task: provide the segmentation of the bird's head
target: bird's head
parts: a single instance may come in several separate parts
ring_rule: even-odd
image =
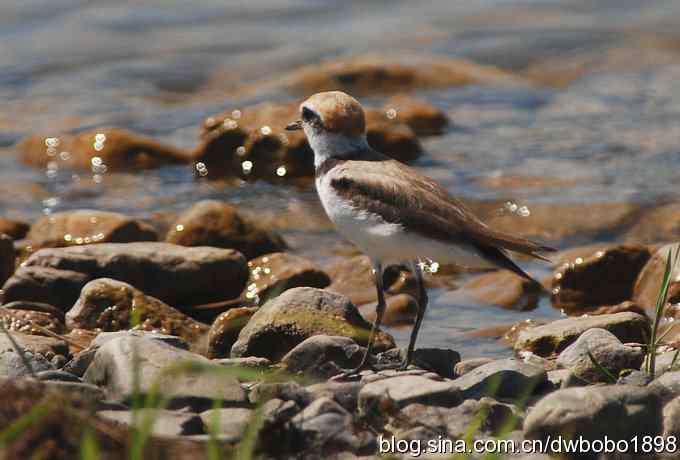
[[[300,105],[300,111],[301,119],[287,125],[286,130],[296,130],[303,129],[317,159],[321,158],[342,156],[344,152],[366,146],[366,124],[364,111],[360,103],[350,95],[339,91],[331,91],[314,94]]]

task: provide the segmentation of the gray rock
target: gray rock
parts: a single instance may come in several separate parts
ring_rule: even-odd
[[[264,426],[269,428],[274,427],[279,427],[286,423],[296,415],[301,410],[297,403],[291,400],[286,401],[276,398],[272,398],[262,405],[262,412],[264,419]]]
[[[36,373],[36,377],[40,380],[45,381],[55,381],[70,382],[81,383],[82,381],[79,377],[71,373],[60,370],[44,370]]]
[[[366,345],[371,325],[363,319],[356,307],[344,296],[319,289],[302,287],[290,289],[266,303],[255,313],[240,333],[237,341],[231,349],[231,357],[258,356],[277,361],[292,349],[306,339],[314,335],[346,336],[352,338],[361,345]],[[384,332],[378,332],[376,339],[376,352],[394,347],[394,339]]]
[[[580,436],[589,441],[603,440],[606,436],[613,441],[622,440],[630,441],[634,436],[658,436],[662,430],[662,405],[659,392],[652,389],[623,385],[610,385],[569,388],[556,391],[541,399],[533,408],[525,419],[524,427],[525,439],[555,439],[559,436],[569,439],[575,439]],[[584,458],[593,459],[598,458],[598,454],[591,452],[571,453],[567,458]]]
[[[93,402],[101,402],[106,399],[106,395],[102,389],[94,385],[81,382],[59,381],[49,380],[44,382],[47,388],[53,389],[58,391],[67,393],[80,398],[84,398]]]
[[[15,252],[13,239],[7,235],[0,232],[0,285],[2,285],[6,280],[10,278],[14,271],[15,267]]]
[[[561,352],[557,360],[557,365],[570,370],[574,378],[590,383],[602,382],[607,383],[612,383],[611,378],[594,363],[590,356],[616,380],[621,371],[628,369],[636,370],[640,368],[644,357],[641,349],[623,345],[616,336],[604,329],[594,328],[585,332],[573,343]]]
[[[314,399],[311,393],[305,388],[294,382],[274,382],[272,383],[261,383],[253,388],[249,396],[250,402],[254,404],[261,404],[271,399],[276,398],[285,401],[293,401],[301,407],[305,407]]]
[[[513,398],[528,396],[547,382],[547,374],[545,369],[510,358],[495,361],[476,368],[453,381],[453,385],[459,390],[465,399],[486,396]]]
[[[343,368],[355,368],[361,361],[366,348],[359,346],[352,338],[338,336],[316,335],[306,339],[290,351],[281,359],[281,363],[289,373],[306,373],[317,377],[328,378],[341,373]]]
[[[348,411],[352,412],[356,410],[360,391],[363,385],[358,382],[344,382],[330,381],[328,382],[320,383],[306,387],[314,399],[325,397],[332,399]]]
[[[203,422],[205,432],[214,432],[220,436],[220,440],[227,442],[236,442],[240,440],[251,419],[253,412],[251,409],[241,408],[224,408],[220,409],[213,409],[202,412],[200,416]]]
[[[62,369],[64,371],[72,374],[78,377],[82,377],[91,363],[96,353],[97,348],[88,348],[83,350],[72,357],[70,361],[67,362]]]
[[[485,357],[476,358],[466,359],[459,362],[454,366],[454,370],[455,376],[460,377],[473,370],[481,366],[489,363],[494,360],[491,358]]]
[[[562,388],[567,386],[572,379],[570,371],[567,369],[555,369],[547,372],[547,378],[549,383],[555,388]]]
[[[655,376],[659,376],[664,373],[670,371],[676,371],[680,370],[680,353],[676,359],[676,350],[672,350],[657,354],[655,358]],[[645,370],[647,367],[647,360],[648,356],[646,356],[641,367]]]
[[[663,434],[664,438],[668,438],[669,436],[673,436],[677,439],[680,439],[680,397],[676,397],[666,404],[663,409]]]
[[[212,361],[215,363],[227,367],[245,368],[249,369],[264,370],[269,368],[272,364],[272,362],[266,358],[254,357],[246,357],[242,358],[232,358],[216,359]]]
[[[25,266],[6,282],[6,300],[34,300],[70,308],[75,302],[81,289],[87,281],[98,278],[111,278],[128,283],[145,293],[176,307],[206,303],[238,297],[245,285],[249,275],[245,258],[238,251],[206,247],[185,247],[167,243],[139,242],[135,243],[111,243],[38,250],[24,262]],[[28,294],[36,288],[42,288],[40,298],[26,298],[19,294]],[[48,276],[36,268],[52,269]],[[60,283],[65,283],[70,288],[58,290]]]
[[[51,304],[65,312],[71,308],[78,297],[82,288],[90,279],[90,275],[78,271],[36,266],[20,266],[11,278],[7,280],[2,288],[5,302],[18,301],[28,301]]]
[[[329,398],[319,398],[291,419],[292,428],[299,433],[303,448],[313,446],[318,449],[331,448],[354,451],[358,449],[361,441],[351,432],[351,416],[345,409]]]
[[[171,437],[183,435],[190,435],[203,434],[203,423],[200,417],[195,414],[183,412],[145,408],[138,411],[137,416],[138,423],[144,423],[145,420],[152,420],[151,434],[155,436],[166,437]],[[128,425],[132,424],[133,420],[133,411],[123,411],[103,410],[96,413],[97,416],[103,419],[109,420]]]
[[[475,435],[496,435],[513,426],[521,426],[521,417],[511,405],[499,403],[491,398],[486,397],[479,400],[467,399],[456,407],[450,408],[431,406],[420,404],[410,404],[397,413],[390,421],[390,426],[396,431],[395,435],[400,438],[409,431],[412,440],[416,432],[411,431],[418,427],[422,429],[418,431],[425,436],[420,440],[436,439],[439,435],[451,439],[460,439],[469,433],[472,426],[478,425]]]
[[[522,330],[514,346],[515,351],[528,350],[540,356],[548,356],[554,353],[559,353],[572,343],[583,333],[589,329],[596,328],[606,329],[613,334],[623,343],[645,343],[650,334],[650,327],[649,320],[643,316],[636,313],[624,312],[620,313],[578,317],[571,317],[535,327]]]
[[[180,405],[185,404],[206,409],[212,406],[212,400],[219,399],[228,405],[242,405],[246,403],[246,395],[237,380],[233,377],[219,373],[219,366],[214,367],[215,372],[205,373],[197,373],[179,372],[170,376],[163,374],[172,366],[176,366],[182,363],[201,365],[209,369],[212,364],[209,360],[199,355],[179,349],[159,341],[133,335],[119,337],[106,342],[98,349],[92,362],[84,376],[85,381],[103,387],[111,400],[128,400],[134,393],[134,376],[137,372],[140,393],[148,393],[157,383],[161,392],[171,398],[171,405]]]
[[[25,366],[23,358],[13,350],[2,350],[0,353],[0,378],[14,378],[27,377],[32,375],[30,370]],[[54,369],[51,363],[41,355],[26,351],[24,355],[34,373],[52,370]]]
[[[680,395],[680,371],[672,371],[664,373],[653,381],[652,384],[662,387],[665,391],[671,398]]]
[[[456,405],[462,400],[460,390],[450,381],[446,382],[434,381],[421,376],[413,375],[408,375],[388,378],[368,383],[360,390],[358,404],[360,413],[365,415],[386,403],[397,408],[402,408],[409,404],[418,403],[448,407]]]
[[[189,348],[188,344],[179,337],[172,335],[158,333],[149,331],[138,330],[133,330],[108,332],[102,332],[98,333],[91,343],[89,348],[98,348],[110,341],[122,337],[137,337],[161,342],[179,349],[188,350]]]
[[[625,385],[633,385],[642,387],[648,385],[652,380],[650,375],[646,371],[632,370],[634,371],[624,372],[618,379],[616,384]]]

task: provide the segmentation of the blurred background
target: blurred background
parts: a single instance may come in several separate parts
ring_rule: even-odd
[[[470,2],[432,1],[130,1],[29,0],[0,3],[0,216],[31,223],[58,212],[82,208],[115,211],[148,221],[162,233],[177,214],[201,199],[219,199],[238,205],[241,211],[282,234],[292,251],[324,266],[346,259],[354,250],[328,226],[309,180],[308,160],[289,157],[298,140],[279,137],[299,101],[317,90],[341,88],[357,95],[366,106],[375,108],[375,123],[390,125],[375,134],[375,142],[404,148],[402,157],[467,200],[474,210],[502,227],[565,249],[595,243],[633,242],[656,243],[678,238],[680,186],[680,2],[672,0],[627,1],[489,0]],[[467,355],[510,354],[510,350],[478,329],[528,319],[554,318],[564,314],[545,297],[532,306],[502,308],[461,295],[451,287],[466,283],[464,276],[433,290],[434,303],[421,335],[422,345],[451,346]],[[111,127],[152,139],[119,141],[141,146],[173,161],[116,161],[103,147],[117,138]],[[404,118],[415,97],[437,121],[421,129]],[[549,267],[522,262],[534,276],[546,278]],[[236,139],[221,137],[238,129],[260,132],[257,139],[249,132]],[[284,104],[260,112],[259,104]],[[271,148],[260,138],[277,138]],[[84,133],[87,149],[76,141]],[[409,331],[395,330],[402,340]]]

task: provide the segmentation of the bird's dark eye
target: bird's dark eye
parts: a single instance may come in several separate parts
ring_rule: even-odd
[[[302,107],[302,117],[304,121],[309,122],[314,122],[319,120],[319,116],[312,110],[306,107]]]

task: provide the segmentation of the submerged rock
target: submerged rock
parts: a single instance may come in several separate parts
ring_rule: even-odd
[[[408,294],[397,294],[386,299],[386,305],[383,320],[384,326],[399,326],[410,325],[414,323],[417,315],[418,304],[416,299],[412,296]],[[375,309],[377,302],[375,303],[362,305],[360,308],[363,316],[369,321],[374,321],[377,315]]]
[[[461,287],[457,293],[463,296],[471,297],[475,300],[487,305],[495,305],[507,309],[524,311],[531,310],[537,307],[539,297],[543,290],[540,284],[527,280],[507,271],[495,271],[477,276]]]
[[[249,259],[265,254],[282,250],[286,248],[286,244],[280,235],[263,227],[254,220],[241,215],[236,207],[224,202],[213,200],[205,200],[197,203],[182,213],[171,226],[166,238],[167,242],[184,246],[210,246],[237,250]]]
[[[18,157],[23,163],[35,167],[42,168],[59,157],[68,167],[100,174],[109,171],[134,171],[159,167],[163,165],[188,163],[190,158],[188,153],[176,148],[122,129],[112,128],[100,128],[83,132],[75,136],[65,135],[57,137],[34,135],[24,139],[17,145]]]
[[[680,203],[676,202],[659,206],[648,211],[632,225],[626,234],[626,240],[631,242],[652,244],[662,241],[677,241],[680,236]]]
[[[192,349],[204,352],[208,326],[198,322],[154,297],[148,296],[139,290],[126,283],[106,278],[101,278],[90,282],[83,288],[79,298],[75,304],[66,315],[67,325],[71,328],[96,329],[102,331],[112,331],[127,330],[134,326],[139,329],[177,336],[192,345]],[[135,316],[138,324],[132,323]]]
[[[30,224],[25,222],[7,218],[3,217],[0,217],[0,234],[4,234],[8,236],[14,240],[19,240],[24,239],[30,228]]]
[[[596,328],[605,329],[613,334],[623,343],[646,343],[650,335],[650,327],[649,320],[645,317],[635,313],[624,312],[615,314],[567,318],[521,331],[514,347],[515,351],[528,350],[540,356],[548,356],[554,353],[559,353],[572,343],[583,333],[589,329]]]
[[[250,277],[245,295],[247,299],[255,300],[261,304],[289,289],[296,287],[303,287],[326,288],[330,283],[330,277],[311,261],[302,257],[286,253],[279,252],[265,255],[253,259],[248,262]]]
[[[560,266],[553,275],[552,286],[552,302],[555,307],[570,310],[579,310],[606,305],[613,305],[631,299],[633,295],[633,288],[638,275],[651,256],[648,248],[640,246],[616,246],[607,249],[597,251],[588,257],[578,257],[571,263],[567,262]]]
[[[0,285],[2,285],[5,281],[11,277],[15,270],[15,252],[13,239],[8,236],[0,232]]]
[[[40,219],[32,226],[26,237],[33,248],[50,248],[99,243],[121,243],[141,241],[156,241],[158,237],[157,233],[150,225],[119,213],[93,210],[76,210],[51,214]]]
[[[237,340],[240,332],[245,326],[258,309],[255,307],[241,307],[239,308],[232,308],[221,314],[217,317],[210,328],[208,336],[208,349],[207,356],[210,358],[222,358],[229,357],[233,345]]]
[[[432,105],[419,99],[414,98],[406,95],[398,95],[390,98],[384,105],[385,112],[388,118],[394,120],[403,122],[407,125],[415,132],[417,136],[436,135],[442,134],[449,122],[447,115],[443,111]]]
[[[361,345],[366,345],[371,325],[363,319],[354,305],[344,296],[318,289],[304,287],[289,289],[279,296],[269,301],[258,310],[241,332],[231,351],[232,357],[253,356],[261,356],[277,361],[289,351],[307,338],[318,334],[350,337]],[[394,347],[394,339],[387,333],[381,331],[377,334],[375,350],[377,352]]]
[[[241,254],[233,250],[203,247],[188,248],[167,243],[141,242],[137,243],[112,243],[39,250],[26,260],[24,265],[4,286],[6,300],[32,300],[50,303],[56,306],[73,305],[85,283],[95,278],[112,278],[131,284],[145,293],[177,307],[213,302],[238,297],[245,285],[248,275],[246,261]]]

